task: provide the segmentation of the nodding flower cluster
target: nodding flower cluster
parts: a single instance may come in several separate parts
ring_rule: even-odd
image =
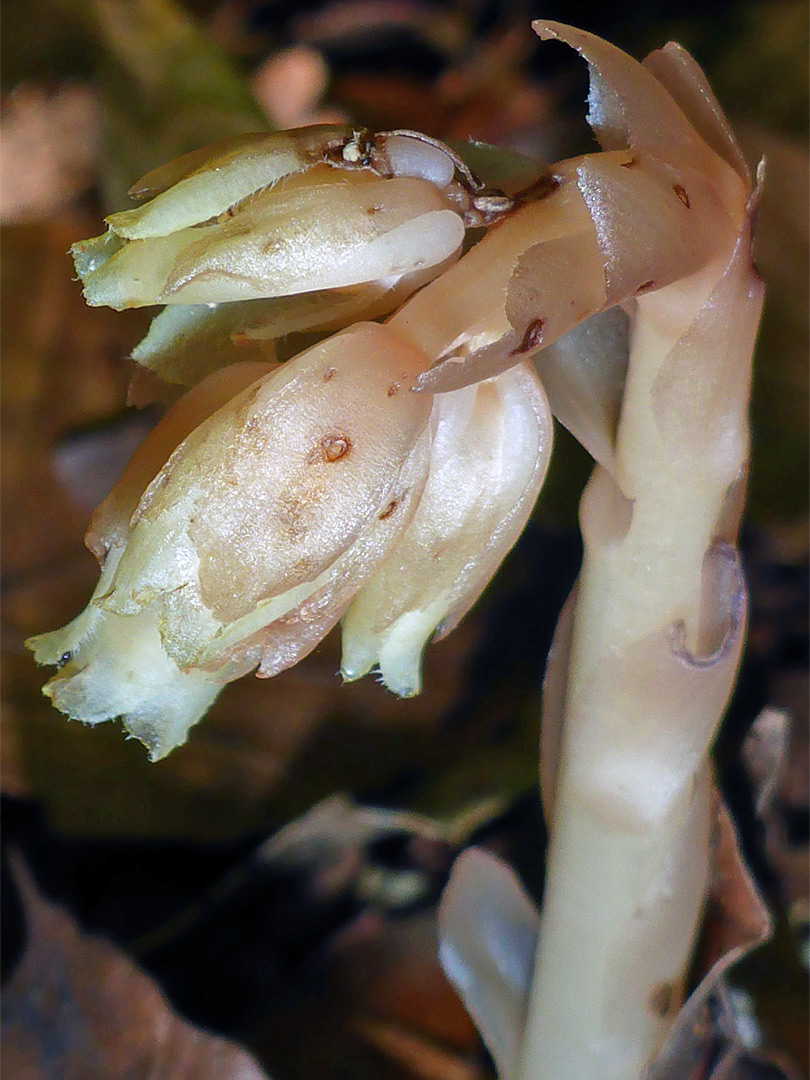
[[[86,541],[101,563],[100,581],[85,611],[65,628],[30,640],[38,662],[59,667],[45,690],[59,709],[90,724],[119,717],[157,760],[181,743],[226,683],[249,672],[271,677],[304,657],[340,619],[343,624],[343,677],[354,680],[378,667],[384,684],[404,697],[420,691],[422,651],[430,637],[448,633],[473,603],[521,532],[541,488],[551,451],[552,410],[600,461],[610,452],[622,358],[595,365],[579,325],[702,269],[741,231],[745,183],[692,60],[644,67],[602,40],[557,24],[544,23],[540,36],[561,38],[585,54],[593,71],[590,120],[604,150],[553,165],[522,191],[488,189],[449,147],[415,132],[370,133],[332,125],[240,137],[184,156],[147,176],[131,190],[137,207],[109,216],[107,233],[74,246],[74,260],[88,303],[118,308],[165,303],[133,357],[174,390],[176,399],[92,518]],[[309,346],[282,363],[278,357],[290,340]]]

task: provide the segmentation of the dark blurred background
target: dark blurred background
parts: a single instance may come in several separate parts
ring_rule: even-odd
[[[538,43],[528,23],[540,16],[582,25],[639,57],[674,37],[702,63],[753,164],[764,154],[769,168],[756,255],[769,292],[757,360],[750,508],[742,543],[752,592],[751,633],[740,682],[717,748],[718,775],[759,886],[776,914],[775,939],[740,971],[735,985],[758,1012],[762,1045],[806,1065],[808,783],[807,779],[808,407],[808,14],[805,0],[693,2],[539,3],[475,0],[270,0],[8,0],[3,4],[0,187],[3,292],[2,457],[4,973],[13,990],[7,1023],[20,1023],[20,976],[46,896],[71,914],[73,930],[51,928],[53,964],[61,964],[59,1010],[82,999],[79,975],[102,981],[109,967],[83,947],[84,933],[99,932],[155,980],[177,1018],[246,1043],[277,1080],[488,1076],[488,1058],[435,961],[435,905],[455,853],[470,842],[484,843],[511,860],[537,897],[542,889],[543,826],[536,791],[536,740],[544,656],[580,559],[575,507],[589,467],[584,453],[561,431],[547,488],[524,535],[482,600],[451,638],[429,650],[422,697],[399,702],[373,681],[341,687],[335,634],[298,667],[267,683],[248,678],[230,686],[184,747],[156,766],[112,724],[94,730],[65,720],[39,695],[43,676],[22,644],[26,636],[62,625],[82,608],[96,580],[96,564],[81,542],[89,512],[104,496],[157,413],[124,409],[133,348],[155,312],[87,310],[66,253],[71,242],[100,232],[102,215],[125,206],[127,187],[150,167],[227,134],[341,118],[380,130],[407,126],[450,140],[477,139],[548,162],[592,148],[584,121],[585,67],[566,47]],[[757,819],[740,748],[753,719],[767,706],[791,714],[790,748],[769,816]],[[86,1015],[51,1076],[102,1076],[79,1051]],[[280,828],[338,792],[344,795],[274,849],[262,847]],[[356,805],[406,811],[407,818],[363,818]],[[199,1075],[168,1055],[161,1077]],[[125,1040],[116,1048],[122,1078],[135,1060]],[[144,1045],[149,1045],[151,1006],[143,1005]],[[21,884],[27,866],[41,895]]]

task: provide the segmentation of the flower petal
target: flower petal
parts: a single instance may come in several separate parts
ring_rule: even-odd
[[[255,192],[274,184],[283,177],[306,169],[321,161],[321,149],[332,139],[349,135],[352,130],[341,125],[317,125],[289,131],[238,136],[191,153],[150,173],[135,185],[130,193],[138,199],[152,193],[150,200],[135,208],[112,214],[106,219],[113,232],[126,239],[139,239],[166,235],[218,216]]]
[[[384,564],[358,594],[344,618],[342,673],[347,680],[357,679],[378,665],[385,686],[402,696],[412,696],[421,690],[421,656],[426,643],[436,630],[441,637],[450,631],[473,604],[521,532],[544,479],[551,448],[551,418],[542,388],[532,368],[526,363],[492,381],[436,398],[433,419],[435,431],[430,473],[415,516]]]
[[[349,184],[334,183],[261,193],[238,215],[225,221],[144,240],[133,240],[82,277],[85,296],[90,305],[107,305],[117,309],[156,303],[206,303],[278,296],[355,285],[394,275],[406,274],[441,263],[460,248],[464,234],[463,221],[440,192],[428,182],[410,177]]]

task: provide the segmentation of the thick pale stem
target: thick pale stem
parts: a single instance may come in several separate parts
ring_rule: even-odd
[[[534,981],[518,1074],[521,1080],[637,1080],[653,1059],[678,1008],[707,882],[710,821],[708,748],[733,686],[744,622],[744,596],[735,551],[737,488],[744,470],[748,446],[746,407],[750,357],[762,293],[751,274],[747,235],[733,253],[693,277],[638,301],[613,477],[598,466],[582,500],[581,514],[585,553],[576,604],[566,698],[562,756],[554,797],[551,846]]]

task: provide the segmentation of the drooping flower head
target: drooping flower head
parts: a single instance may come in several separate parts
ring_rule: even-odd
[[[46,690],[59,708],[90,723],[121,716],[158,758],[182,740],[225,682],[252,669],[269,676],[297,661],[335,624],[359,586],[381,562],[413,514],[428,473],[431,397],[408,393],[424,363],[420,354],[375,324],[359,324],[256,379],[256,365],[240,365],[212,375],[191,392],[198,409],[182,398],[151,435],[151,443],[95,515],[87,541],[102,561],[101,581],[86,611],[65,629],[31,640],[38,662],[63,664]],[[210,415],[188,431],[191,414],[214,406]]]
[[[542,483],[550,451],[550,415],[533,363],[535,355],[558,416],[609,470],[627,355],[627,331],[611,310],[694,274],[732,248],[744,218],[748,178],[688,63],[670,51],[642,68],[596,38],[549,22],[539,32],[565,39],[585,53],[594,73],[590,120],[605,150],[555,165],[511,198],[485,189],[453,151],[415,132],[370,133],[334,126],[240,138],[187,155],[143,179],[132,191],[139,206],[108,217],[108,232],[73,248],[87,301],[119,308],[164,303],[134,358],[176,387],[195,388],[175,404],[95,516],[87,541],[102,562],[101,581],[86,611],[63,630],[32,640],[38,661],[64,665],[46,689],[59,708],[90,723],[120,715],[157,758],[179,743],[225,682],[251,670],[268,677],[301,659],[343,616],[345,678],[355,678],[379,666],[384,681],[401,695],[419,690],[422,649],[434,632],[447,633],[478,595],[521,530]],[[278,360],[280,342],[340,331],[270,370],[239,362]],[[484,237],[460,258],[467,226],[487,226]]]

